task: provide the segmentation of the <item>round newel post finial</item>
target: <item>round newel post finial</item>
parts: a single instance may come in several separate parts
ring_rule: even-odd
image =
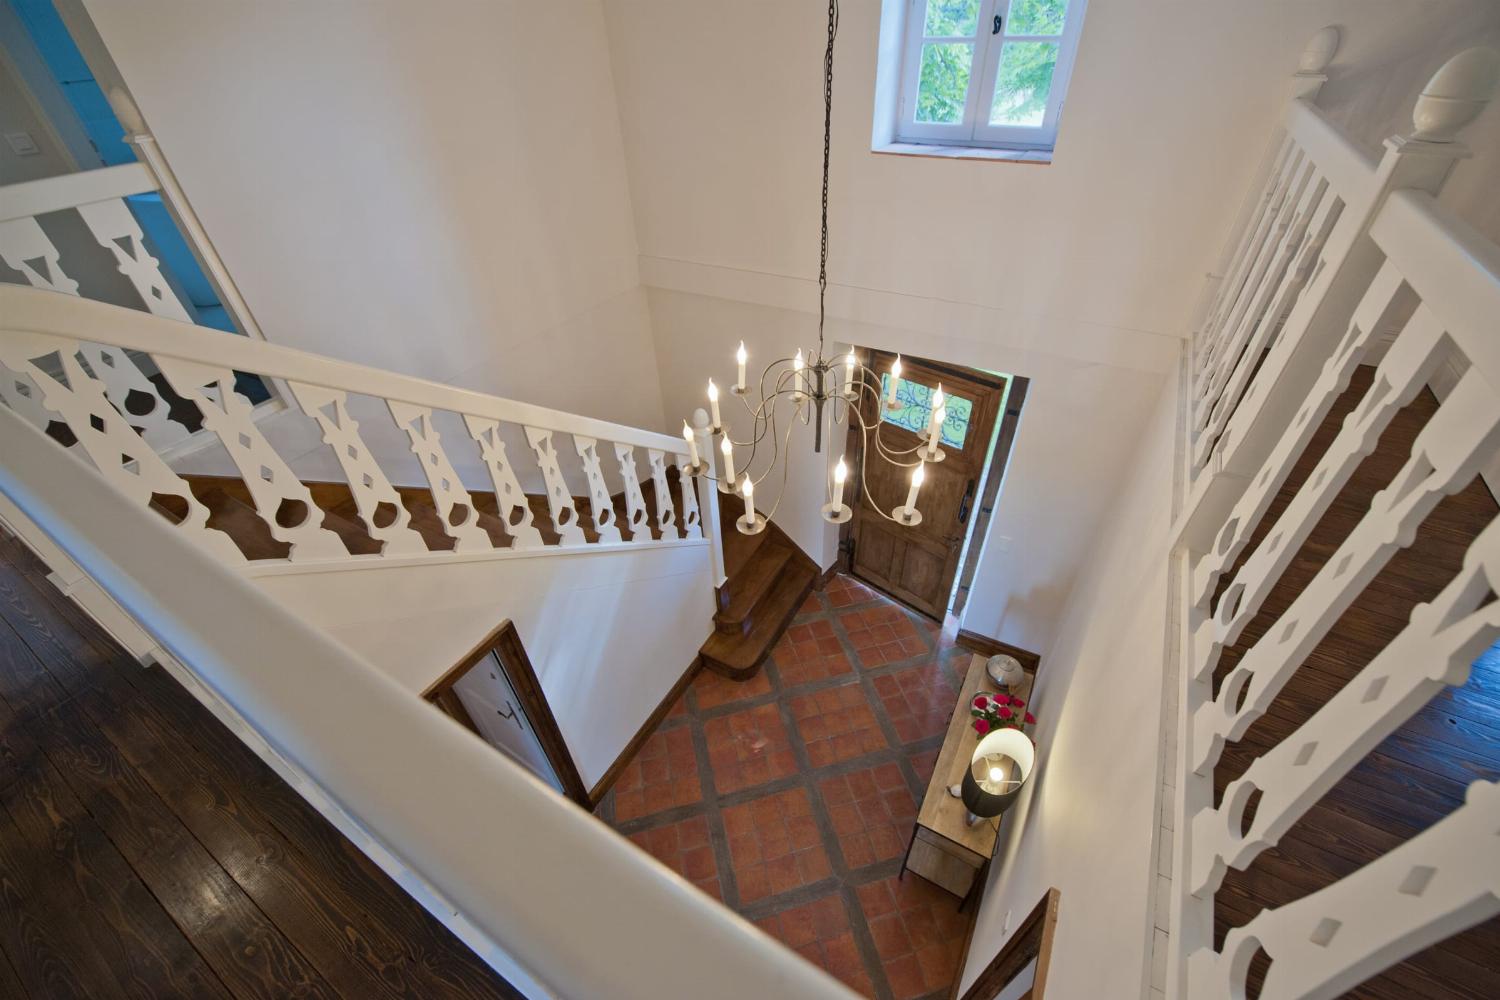
[[[1452,142],[1457,133],[1480,114],[1500,84],[1500,52],[1488,47],[1476,47],[1461,52],[1450,59],[1433,75],[1418,98],[1413,113],[1413,123],[1416,130],[1411,138],[1431,142]]]
[[[1337,26],[1329,25],[1319,30],[1307,43],[1299,59],[1298,73],[1308,75],[1322,74],[1336,54],[1341,40],[1340,32]]]
[[[144,120],[133,98],[122,87],[116,86],[109,89],[107,99],[116,117],[129,135],[139,135],[147,132]]]

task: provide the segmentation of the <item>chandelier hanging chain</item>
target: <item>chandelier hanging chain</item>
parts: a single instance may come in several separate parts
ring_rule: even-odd
[[[824,325],[826,313],[825,306],[829,241],[828,207],[829,203],[831,146],[831,122],[834,50],[839,18],[838,9],[838,0],[829,0],[828,34],[824,65],[824,90],[825,108],[821,202],[821,231],[819,281],[819,315],[817,360],[822,361],[824,350]]]
[[[897,402],[903,382],[899,355],[890,368],[890,383],[883,383],[883,376],[859,361],[853,348],[839,362],[825,358],[826,304],[831,166],[834,51],[839,22],[839,0],[829,0],[823,86],[824,114],[818,282],[818,332],[816,352],[807,359],[799,347],[794,357],[777,359],[759,372],[757,405],[750,403],[746,366],[748,355],[742,340],[736,353],[738,371],[731,392],[740,397],[751,426],[749,440],[734,441],[720,413],[720,390],[711,378],[707,390],[712,415],[708,440],[717,440],[724,464],[723,475],[714,474],[712,461],[699,461],[691,427],[683,425],[692,449],[692,474],[717,485],[718,492],[742,494],[746,514],[735,523],[741,532],[758,534],[778,510],[785,495],[790,469],[790,436],[799,423],[814,427],[814,450],[821,453],[824,430],[832,442],[837,428],[847,422],[850,438],[857,426],[859,434],[856,490],[868,501],[867,512],[910,528],[923,522],[916,502],[926,466],[945,459],[939,444],[945,415],[940,391],[934,393],[925,435],[917,430],[918,443],[908,448],[894,448],[886,442],[887,412],[922,403]],[[911,471],[905,502],[887,511],[874,501],[866,471],[871,454],[892,468]],[[836,525],[848,522],[854,512],[841,500],[849,471],[842,456],[833,472],[829,503],[822,505],[822,518]],[[778,461],[781,465],[781,490],[770,510],[757,510],[752,499],[755,487],[771,476]],[[758,477],[754,474],[763,441],[769,437],[770,458]],[[792,412],[784,416],[776,412],[782,397],[790,397]],[[750,449],[743,467],[733,461],[736,447]],[[866,407],[871,407],[873,419],[867,419]]]

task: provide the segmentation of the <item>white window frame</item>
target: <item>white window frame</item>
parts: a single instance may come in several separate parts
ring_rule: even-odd
[[[980,0],[975,36],[924,36],[928,0],[908,0],[902,43],[900,100],[896,102],[895,138],[898,142],[1049,151],[1054,145],[1083,23],[1086,0],[1069,0],[1062,32],[1059,36],[1010,35],[1009,30],[1009,0]],[[1059,49],[1042,125],[1037,126],[989,125],[988,117],[1004,42],[1057,41]],[[923,45],[947,42],[973,44],[974,51],[963,119],[953,124],[916,122],[915,118]],[[1002,16],[1002,32],[993,34],[993,24],[997,13]]]

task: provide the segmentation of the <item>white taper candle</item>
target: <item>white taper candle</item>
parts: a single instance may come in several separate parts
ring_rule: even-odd
[[[843,456],[841,456],[834,470],[833,477],[834,482],[832,503],[835,513],[842,507],[842,499],[845,482],[847,478],[847,467]]]
[[[707,394],[710,404],[712,423],[712,428],[722,428],[722,423],[720,414],[719,399],[719,390],[711,377],[708,382]]]
[[[794,358],[793,365],[793,384],[794,400],[799,402],[803,399],[805,380],[805,363],[801,349],[799,348]]]
[[[753,484],[747,473],[743,479],[741,486],[741,493],[744,501],[746,512],[745,516],[748,522],[753,524],[756,518],[753,495],[754,491]]]
[[[924,463],[919,463],[911,475],[909,491],[904,505],[907,511],[915,511],[918,494],[921,485],[925,478]]]
[[[697,467],[700,463],[700,458],[695,435],[693,429],[684,420],[683,429],[683,436],[689,448],[690,466]]]
[[[845,371],[843,385],[843,392],[846,397],[852,393],[856,363],[856,357],[852,351],[845,357]]]
[[[897,387],[901,376],[902,368],[900,356],[898,355],[891,367],[889,384],[886,397],[886,405],[889,407],[894,407],[896,402],[897,392]]]
[[[944,407],[939,407],[934,413],[929,429],[928,452],[935,452],[938,447],[943,423],[946,419],[946,411]]]
[[[741,393],[746,390],[746,367],[748,356],[744,343],[741,341],[736,353],[737,369],[737,387]]]
[[[733,462],[733,454],[731,442],[727,435],[721,441],[720,449],[724,459],[725,465],[723,476],[726,481],[732,484],[735,478],[735,474]]]

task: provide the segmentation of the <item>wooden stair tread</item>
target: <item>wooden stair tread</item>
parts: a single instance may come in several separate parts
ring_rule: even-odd
[[[760,546],[741,570],[726,582],[720,592],[720,609],[714,616],[722,630],[739,631],[756,608],[768,595],[792,557],[792,552],[785,547],[768,541]]]
[[[291,544],[276,541],[269,527],[253,507],[241,501],[222,488],[210,486],[193,490],[195,496],[210,510],[207,527],[225,532],[248,560],[286,559],[291,551]]]
[[[770,592],[755,610],[752,628],[745,634],[728,634],[717,632],[710,636],[699,652],[713,664],[731,673],[747,675],[755,670],[770,652],[817,581],[817,574],[794,560],[779,574]]]

